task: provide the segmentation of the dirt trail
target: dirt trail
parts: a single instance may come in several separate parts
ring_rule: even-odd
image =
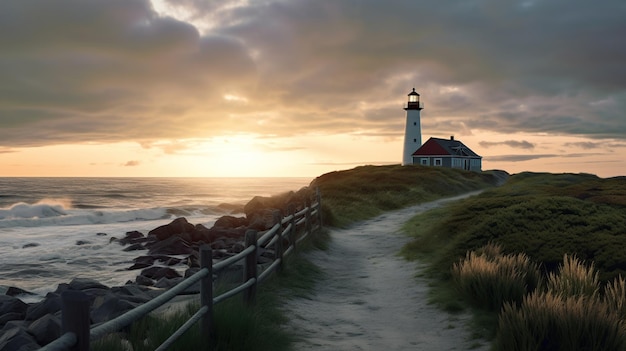
[[[429,350],[488,350],[487,344],[477,347],[477,340],[471,340],[463,317],[446,313],[427,303],[428,281],[414,277],[419,270],[414,262],[408,262],[396,254],[408,240],[399,230],[403,224],[415,214],[437,207],[444,203],[477,194],[477,192],[456,197],[427,203],[396,211],[386,213],[373,219],[361,222],[346,230],[335,230],[331,232],[332,240],[327,251],[308,252],[307,257],[327,273],[325,278],[318,283],[310,299],[293,299],[286,305],[290,315],[290,327],[303,339],[295,345],[294,350]]]

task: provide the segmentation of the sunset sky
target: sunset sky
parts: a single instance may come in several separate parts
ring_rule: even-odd
[[[407,95],[413,87],[422,95],[422,138],[454,136],[483,157],[483,169],[503,169],[509,171],[586,172],[606,177],[626,174],[626,1],[622,0],[474,0],[452,1],[395,0],[55,0],[1,0],[0,5],[0,176],[271,176],[308,177],[365,164],[397,164],[401,162]]]

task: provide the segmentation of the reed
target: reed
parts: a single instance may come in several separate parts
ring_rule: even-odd
[[[455,264],[452,269],[453,280],[462,294],[473,304],[478,307],[496,311],[500,309],[504,302],[511,302],[516,305],[520,304],[527,293],[535,290],[540,284],[541,276],[538,265],[533,263],[524,253],[504,255],[500,246],[493,244],[489,244],[477,250],[468,252],[465,259]]]
[[[563,296],[578,296],[595,297],[599,291],[599,279],[593,263],[587,266],[574,255],[563,254],[563,263],[559,267],[558,271],[549,273],[547,277],[547,286],[548,290],[555,294],[559,294]]]
[[[611,306],[595,296],[591,297],[583,295],[568,296],[548,290],[547,292],[534,292],[525,297],[521,305],[517,306],[512,303],[505,303],[500,315],[497,335],[494,346],[496,350],[519,351],[535,350],[566,351],[626,350],[626,325],[617,312]]]

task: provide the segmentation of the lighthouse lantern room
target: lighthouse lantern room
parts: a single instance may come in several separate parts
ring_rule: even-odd
[[[412,154],[422,145],[421,138],[421,121],[420,112],[423,108],[423,103],[420,102],[420,95],[413,89],[408,95],[408,101],[407,105],[404,109],[406,112],[406,121],[403,154],[402,165],[408,165],[413,163]]]

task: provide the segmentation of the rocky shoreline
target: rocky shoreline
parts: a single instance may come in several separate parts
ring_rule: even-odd
[[[111,238],[111,242],[119,242],[121,250],[141,252],[127,269],[140,271],[134,281],[128,281],[124,286],[108,287],[92,279],[76,278],[68,283],[60,284],[55,291],[49,292],[42,301],[35,303],[25,303],[19,297],[30,293],[17,287],[10,287],[4,295],[0,295],[0,351],[27,350],[36,350],[61,336],[61,293],[67,290],[79,290],[87,294],[91,300],[90,318],[92,326],[110,320],[152,299],[199,270],[199,247],[206,244],[211,245],[214,262],[233,256],[244,249],[244,235],[249,228],[261,232],[271,228],[274,224],[274,214],[278,211],[284,216],[304,208],[313,195],[310,188],[306,187],[296,191],[270,197],[255,196],[243,208],[243,216],[226,215],[219,218],[211,228],[189,223],[185,217],[178,217],[168,224],[156,228],[145,234],[138,231],[130,231],[122,238]],[[271,253],[267,252],[259,256],[259,264],[272,260]],[[198,293],[199,289],[193,286],[186,291],[190,294]]]

